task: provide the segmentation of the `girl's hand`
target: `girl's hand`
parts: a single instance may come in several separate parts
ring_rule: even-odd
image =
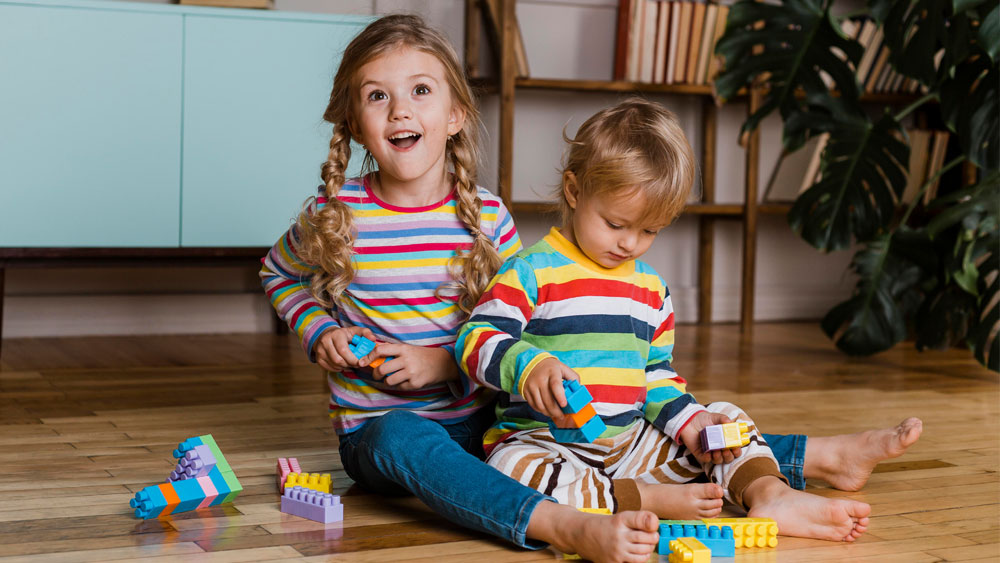
[[[555,358],[546,358],[537,364],[528,375],[528,378],[523,387],[523,397],[533,409],[551,418],[556,425],[560,425],[566,416],[560,408],[567,405],[562,380],[579,380],[579,376],[570,368]]]
[[[435,383],[458,379],[460,374],[452,353],[445,349],[397,343],[378,343],[375,349],[362,359],[362,365],[367,365],[378,357],[393,357],[372,370],[373,379],[379,380],[403,390],[416,390]]]
[[[341,371],[366,365],[350,351],[348,345],[354,335],[361,335],[375,342],[375,335],[370,329],[358,327],[345,327],[327,331],[321,335],[315,347],[315,354],[317,363],[326,370],[333,371]]]
[[[741,447],[703,452],[699,433],[707,426],[734,422],[723,414],[704,411],[696,415],[682,430],[679,437],[681,441],[699,462],[710,462],[717,465],[731,462],[741,455]]]

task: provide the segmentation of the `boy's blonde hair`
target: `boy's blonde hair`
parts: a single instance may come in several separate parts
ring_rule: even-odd
[[[575,176],[580,198],[617,192],[637,190],[646,196],[647,209],[642,218],[643,222],[666,225],[673,221],[682,211],[694,182],[696,164],[693,152],[675,115],[657,103],[634,97],[597,113],[585,121],[573,139],[562,133],[569,146],[564,162],[562,185],[566,182],[568,172]],[[558,200],[564,225],[571,219],[573,212],[560,185]]]
[[[354,277],[353,246],[356,237],[351,209],[336,197],[346,180],[345,175],[350,157],[351,123],[356,123],[356,105],[358,101],[358,73],[365,64],[398,48],[407,47],[433,55],[443,64],[453,103],[465,111],[465,122],[462,129],[447,140],[446,159],[453,171],[456,187],[456,213],[475,241],[468,252],[458,252],[448,267],[454,282],[438,287],[438,293],[447,286],[458,291],[458,307],[469,314],[502,261],[492,242],[480,229],[481,200],[478,196],[475,181],[479,152],[477,135],[481,124],[470,86],[465,78],[456,53],[446,38],[416,15],[388,15],[370,24],[347,45],[335,77],[329,103],[322,117],[334,125],[328,157],[321,168],[327,202],[319,212],[312,214],[304,211],[298,218],[303,258],[320,269],[311,279],[311,293],[326,308],[346,289]],[[375,169],[370,154],[366,154],[361,175],[371,173]],[[311,198],[304,207],[310,208]]]

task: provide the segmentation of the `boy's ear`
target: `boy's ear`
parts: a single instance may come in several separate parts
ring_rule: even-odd
[[[571,209],[575,209],[579,196],[579,187],[575,175],[572,171],[566,170],[563,175],[562,190],[567,203]]]
[[[448,136],[454,135],[463,129],[465,124],[466,114],[465,109],[457,105],[453,104],[452,108],[449,114],[449,118],[448,122],[447,131]]]

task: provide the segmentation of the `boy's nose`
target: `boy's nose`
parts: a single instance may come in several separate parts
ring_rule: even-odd
[[[618,244],[620,249],[630,254],[635,248],[637,243],[637,237],[632,234],[626,234],[619,239]]]

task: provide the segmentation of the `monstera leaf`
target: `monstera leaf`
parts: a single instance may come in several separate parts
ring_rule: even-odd
[[[730,99],[758,78],[766,78],[767,85],[761,107],[746,120],[742,131],[753,131],[765,116],[778,109],[785,120],[798,112],[807,110],[828,112],[833,115],[855,117],[862,113],[855,101],[858,95],[858,86],[852,66],[860,60],[863,50],[857,42],[843,36],[837,22],[830,12],[831,1],[787,0],[781,5],[766,4],[750,0],[742,0],[732,6],[727,23],[726,31],[718,43],[716,53],[724,58],[724,70],[715,80],[715,89],[721,100]],[[805,140],[804,134],[790,134],[787,129],[783,142],[788,151],[796,150]],[[829,75],[842,95],[835,97],[821,78],[820,69]],[[832,48],[836,48],[843,56],[838,55]]]
[[[908,259],[894,247],[894,242],[899,243],[901,239],[894,240],[894,235],[885,234],[872,241],[856,253],[850,266],[859,277],[855,291],[850,299],[838,305],[828,312],[821,323],[822,328],[841,350],[851,355],[868,355],[889,349],[907,336],[907,317],[913,313],[904,306],[918,301],[907,296],[915,291],[922,277],[921,268]]]
[[[897,199],[901,196],[906,184],[906,167],[909,157],[909,147],[894,134],[902,134],[900,125],[888,113],[874,124],[864,117],[829,122],[815,127],[829,131],[830,136],[822,157],[821,180],[798,197],[788,216],[791,227],[809,243],[818,249],[826,251],[849,248],[853,234],[859,241],[871,240],[886,230],[893,218]]]

